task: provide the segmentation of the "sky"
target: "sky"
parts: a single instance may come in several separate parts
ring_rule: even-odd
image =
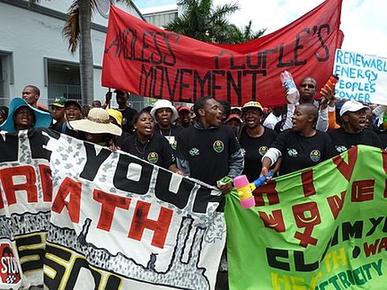
[[[341,20],[341,29],[345,35],[342,49],[366,54],[375,55],[387,58],[387,18],[384,7],[386,2],[383,0],[343,0]],[[226,3],[233,3],[237,2],[241,9],[229,17],[230,22],[242,27],[252,20],[253,28],[257,30],[267,27],[266,34],[275,31],[297,19],[324,1],[320,0],[241,0],[237,1],[223,0],[213,0],[216,5],[222,5]],[[134,0],[135,4],[141,9],[146,8],[165,5],[176,4],[176,0]]]

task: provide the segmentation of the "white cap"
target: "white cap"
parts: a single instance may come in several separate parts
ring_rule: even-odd
[[[340,116],[342,116],[347,112],[356,112],[360,110],[368,107],[357,101],[351,100],[350,101],[346,101],[343,105],[340,110]]]

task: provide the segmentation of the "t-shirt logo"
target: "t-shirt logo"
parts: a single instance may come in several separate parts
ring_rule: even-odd
[[[319,150],[313,150],[310,154],[310,159],[314,162],[319,162],[321,158],[321,154]]]
[[[264,154],[268,151],[268,147],[266,146],[261,146],[258,150],[258,151],[261,156],[266,155]]]
[[[150,152],[147,157],[147,159],[149,162],[154,164],[157,163],[158,159],[158,153],[154,152]]]
[[[288,155],[292,157],[297,157],[298,155],[298,154],[297,150],[292,148],[288,148],[287,151],[288,149]]]
[[[213,148],[215,152],[220,153],[224,150],[224,143],[220,140],[216,140],[213,144]]]
[[[194,147],[195,148],[193,148],[189,150],[189,154],[192,156],[199,156],[200,154],[199,149]]]
[[[341,153],[347,151],[347,148],[344,146],[335,146],[337,152]]]

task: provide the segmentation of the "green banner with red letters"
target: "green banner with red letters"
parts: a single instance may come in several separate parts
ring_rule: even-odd
[[[317,166],[279,177],[252,192],[257,206],[247,210],[240,206],[237,194],[228,195],[225,209],[227,228],[227,247],[230,289],[235,290],[310,290],[351,289],[387,289],[387,152],[380,149],[366,146],[357,146],[346,152],[322,163]]]

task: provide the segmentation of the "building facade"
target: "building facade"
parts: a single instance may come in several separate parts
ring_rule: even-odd
[[[78,50],[73,56],[68,49],[68,42],[63,36],[62,32],[67,16],[67,11],[74,0],[42,0],[36,5],[30,5],[28,0],[0,0],[0,105],[8,105],[10,99],[16,96],[20,96],[25,85],[31,84],[40,88],[41,93],[40,102],[48,106],[53,99],[60,96],[81,101],[79,70],[79,61]],[[92,17],[92,38],[94,65],[94,99],[103,100],[108,89],[101,86],[102,63],[107,27],[107,17],[109,6],[109,0],[98,0],[99,8]],[[144,20],[136,6],[127,6],[117,2],[118,7]],[[141,107],[141,97],[131,100],[135,107]]]

